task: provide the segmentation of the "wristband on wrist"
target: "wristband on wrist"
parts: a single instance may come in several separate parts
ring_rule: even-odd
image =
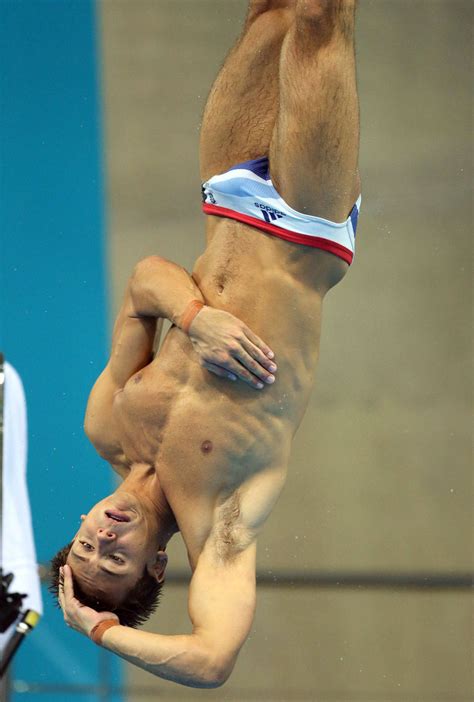
[[[197,315],[205,305],[201,301],[197,300],[192,300],[188,305],[185,310],[181,317],[179,326],[187,335],[191,325]]]
[[[103,634],[111,627],[120,625],[119,621],[114,619],[114,620],[109,619],[100,622],[96,625],[93,628],[90,632],[89,636],[93,642],[101,646]]]

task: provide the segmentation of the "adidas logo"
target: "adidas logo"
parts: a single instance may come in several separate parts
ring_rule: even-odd
[[[262,214],[266,222],[270,223],[271,222],[284,217],[282,214],[270,211],[262,211]]]
[[[269,223],[273,222],[286,216],[274,209],[266,205],[255,202],[254,205],[261,210],[261,214],[266,222]]]

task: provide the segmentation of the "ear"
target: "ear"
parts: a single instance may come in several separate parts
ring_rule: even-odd
[[[166,565],[167,567],[168,558],[167,554],[163,551],[158,551],[156,557],[155,562],[147,567],[148,573],[154,577],[158,583],[162,583],[164,581],[165,573]]]

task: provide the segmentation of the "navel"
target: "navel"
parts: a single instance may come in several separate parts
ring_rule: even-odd
[[[205,454],[209,454],[213,449],[213,445],[211,440],[206,440],[202,442],[201,447],[201,452]]]

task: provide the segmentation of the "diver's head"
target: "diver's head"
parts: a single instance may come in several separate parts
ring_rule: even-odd
[[[134,626],[145,621],[157,606],[167,564],[166,545],[169,535],[158,514],[150,506],[135,495],[117,491],[94,506],[87,515],[81,515],[81,525],[72,542],[58,552],[51,562],[52,579],[51,590],[57,597],[59,582],[59,567],[67,563],[72,569],[75,596],[83,603],[99,611],[114,611],[123,625]]]
[[[87,593],[103,592],[111,602],[117,606],[129,590],[134,587],[145,572],[159,583],[163,582],[168,555],[160,548],[157,517],[150,514],[138,501],[136,497],[123,494],[115,494],[97,503],[86,515],[81,515],[81,526],[73,541],[67,560],[83,591]]]

